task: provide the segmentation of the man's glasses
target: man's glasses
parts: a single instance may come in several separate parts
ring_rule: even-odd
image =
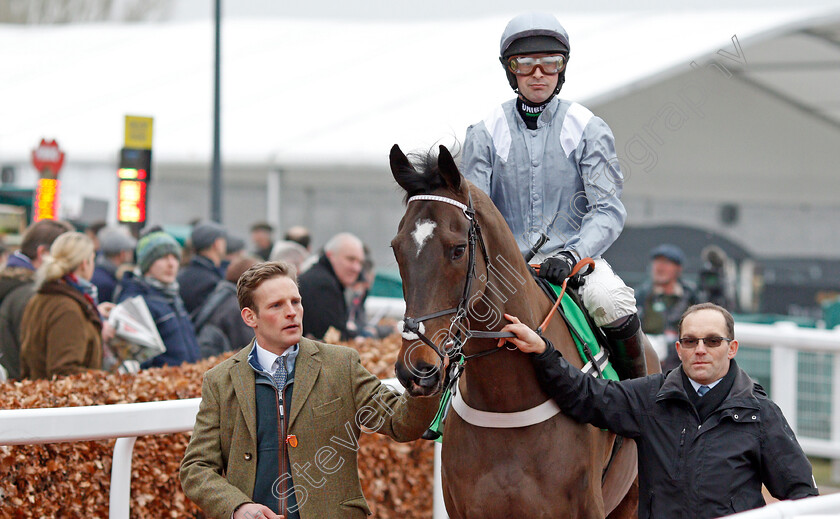
[[[723,337],[710,337],[700,338],[687,337],[678,339],[681,347],[689,349],[694,348],[702,341],[706,347],[712,348],[719,347],[724,341],[729,342],[733,340],[731,339]]]
[[[508,62],[508,69],[513,73],[517,75],[526,76],[532,74],[536,67],[540,67],[544,74],[549,75],[559,74],[565,67],[566,63],[566,59],[564,55],[553,55],[536,58],[527,56],[519,56],[510,58]]]

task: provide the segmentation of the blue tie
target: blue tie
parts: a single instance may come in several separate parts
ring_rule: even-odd
[[[275,362],[275,366],[277,366],[273,374],[274,383],[278,390],[282,392],[286,381],[287,375],[287,371],[285,362],[283,357],[278,357]]]
[[[703,385],[701,385],[697,390],[698,395],[701,397],[705,395],[710,389],[709,386]]]

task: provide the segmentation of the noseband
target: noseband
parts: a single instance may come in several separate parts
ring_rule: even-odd
[[[453,358],[459,356],[464,360],[489,354],[499,350],[495,347],[469,356],[464,356],[462,352],[463,345],[471,338],[512,338],[514,334],[507,332],[496,332],[464,329],[467,335],[462,341],[459,333],[463,328],[458,326],[468,313],[468,303],[473,280],[475,276],[476,257],[475,252],[477,241],[480,246],[489,277],[489,258],[481,232],[481,228],[476,219],[471,194],[468,190],[468,205],[447,197],[432,195],[419,195],[408,198],[408,203],[419,201],[431,201],[447,203],[460,209],[469,222],[468,239],[468,266],[466,280],[461,298],[457,306],[415,318],[405,316],[403,323],[403,330],[416,335],[423,343],[432,348],[442,361],[447,357]],[[454,313],[446,338],[442,345],[437,345],[424,334],[420,326],[422,322]],[[456,333],[452,332],[457,329]],[[447,348],[450,343],[451,347]]]

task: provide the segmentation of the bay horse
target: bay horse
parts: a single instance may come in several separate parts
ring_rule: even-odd
[[[538,518],[635,518],[638,498],[636,443],[626,439],[612,458],[615,435],[592,426],[579,424],[562,414],[539,387],[529,356],[514,349],[496,348],[506,312],[535,329],[552,309],[552,304],[536,283],[505,221],[488,196],[463,177],[446,147],[440,146],[437,160],[430,154],[423,157],[419,172],[396,144],[389,155],[393,177],[405,192],[406,210],[391,244],[401,275],[406,308],[401,348],[396,365],[397,377],[411,396],[432,396],[444,390],[444,359],[455,361],[458,352],[468,357],[443,431],[442,476],[445,506],[451,519]],[[584,366],[563,319],[554,319],[543,333],[568,360],[579,368]],[[659,371],[657,358],[648,347],[648,372]]]

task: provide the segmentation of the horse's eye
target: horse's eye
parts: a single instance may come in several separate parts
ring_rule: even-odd
[[[466,245],[457,245],[452,249],[452,253],[451,254],[452,260],[457,260],[461,258],[464,254],[466,249]]]

